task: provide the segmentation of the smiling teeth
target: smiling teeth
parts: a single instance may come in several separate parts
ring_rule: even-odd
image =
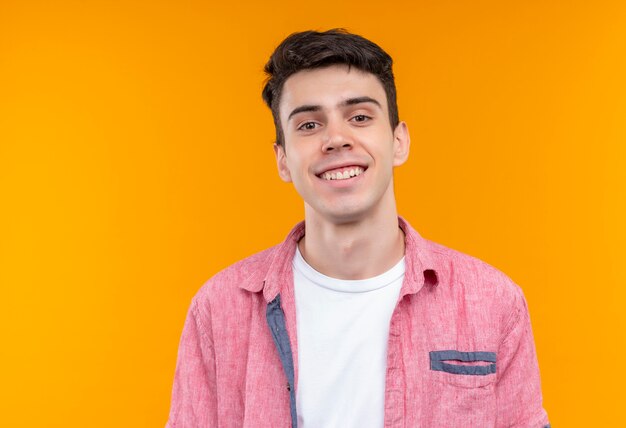
[[[364,172],[364,169],[361,167],[354,167],[352,168],[346,169],[342,172],[343,171],[333,172],[325,172],[320,176],[325,180],[342,180],[357,176]]]

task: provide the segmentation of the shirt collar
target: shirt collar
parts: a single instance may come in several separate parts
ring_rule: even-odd
[[[264,298],[268,302],[274,300],[284,285],[291,284],[293,279],[292,262],[298,241],[305,235],[305,225],[304,221],[297,224],[291,231],[283,242],[275,247],[269,256],[269,264],[264,276],[260,271],[259,277],[240,285],[244,289],[253,292],[263,291]],[[398,223],[405,235],[405,276],[401,291],[400,296],[417,293],[424,285],[431,286],[436,286],[438,282],[437,268],[428,242],[423,238],[402,217],[398,217]]]

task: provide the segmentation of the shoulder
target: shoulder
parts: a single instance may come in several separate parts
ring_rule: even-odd
[[[477,258],[435,243],[427,241],[430,255],[436,268],[438,283],[435,294],[436,301],[445,308],[446,313],[453,314],[458,319],[463,319],[478,331],[492,331],[501,341],[511,330],[529,312],[522,289],[507,275],[495,267]]]
[[[488,304],[496,304],[504,310],[521,309],[525,303],[522,289],[507,275],[495,267],[478,258],[430,241],[425,240],[437,270],[439,285],[444,291],[455,295],[459,297],[468,298],[472,301]]]
[[[262,284],[278,245],[276,245],[245,258],[233,264],[218,272],[204,283],[193,298],[193,302],[194,306],[203,306],[216,301],[227,303],[251,294],[248,290],[255,288],[262,289]]]

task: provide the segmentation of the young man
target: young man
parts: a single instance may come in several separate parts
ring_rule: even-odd
[[[292,34],[276,49],[265,68],[268,78],[262,96],[273,112],[276,130],[275,152],[280,178],[293,183],[305,203],[305,221],[297,225],[283,243],[237,263],[214,276],[193,299],[181,338],[168,427],[547,427],[549,422],[542,407],[539,374],[527,307],[521,290],[499,271],[478,260],[422,239],[397,213],[393,185],[393,168],[406,162],[409,152],[408,126],[398,118],[391,58],[373,42],[341,30],[324,31]]]

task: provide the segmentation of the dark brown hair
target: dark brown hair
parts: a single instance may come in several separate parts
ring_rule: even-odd
[[[324,32],[308,31],[291,34],[276,48],[264,68],[267,78],[262,93],[263,99],[272,111],[276,132],[276,143],[284,147],[284,138],[279,115],[279,104],[284,83],[292,75],[302,70],[320,68],[338,64],[344,64],[375,75],[381,83],[386,93],[391,128],[395,129],[399,122],[395,84],[392,69],[392,58],[376,44],[358,35],[350,33],[343,29],[332,29]]]

